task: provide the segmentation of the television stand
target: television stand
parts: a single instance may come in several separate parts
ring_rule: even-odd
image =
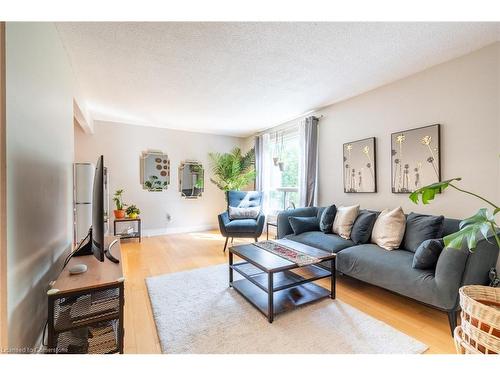
[[[114,239],[109,245],[105,251],[105,255],[108,259],[114,263],[119,263],[119,259],[115,258],[111,253],[111,247],[117,243],[118,243],[118,239]]]
[[[47,293],[48,303],[48,353],[93,353],[97,354],[114,353],[123,353],[124,329],[124,281],[122,265],[111,262],[100,262],[92,254],[71,259],[68,264],[69,269],[78,262],[88,266],[88,272],[76,275],[70,275],[69,270],[65,268]],[[114,251],[117,261],[121,259],[120,245],[118,241]],[[105,237],[105,244],[107,249],[116,237]]]

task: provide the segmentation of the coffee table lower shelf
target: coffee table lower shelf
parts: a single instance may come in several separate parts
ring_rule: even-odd
[[[232,281],[232,287],[250,303],[266,316],[272,322],[274,315],[278,314],[302,305],[316,301],[323,298],[330,297],[330,291],[316,284],[311,283],[300,285],[286,289],[277,291],[273,293],[273,317],[268,317],[268,294],[253,283],[246,279],[241,279]]]

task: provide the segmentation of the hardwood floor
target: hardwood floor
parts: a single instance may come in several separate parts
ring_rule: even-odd
[[[125,297],[125,353],[162,353],[157,335],[145,282],[146,277],[210,266],[227,262],[227,255],[222,252],[224,240],[216,231],[209,232],[182,234],[144,238],[140,244],[135,240],[122,240],[122,260],[126,278]],[[427,353],[454,353],[454,345],[449,329],[446,313],[431,308],[379,288],[345,276],[338,276],[337,281],[337,298],[413,337],[429,346]],[[328,288],[329,280],[323,280],[319,283]],[[248,241],[235,239],[235,243],[243,243]]]

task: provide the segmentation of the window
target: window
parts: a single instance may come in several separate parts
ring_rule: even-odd
[[[299,188],[299,136],[298,127],[293,127],[288,129],[269,134],[267,145],[264,151],[265,162],[264,167],[269,182],[265,193],[267,198],[266,211],[270,214],[274,214],[281,210],[298,205],[299,201],[298,186]]]

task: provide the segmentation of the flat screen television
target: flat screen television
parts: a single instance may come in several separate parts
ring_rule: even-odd
[[[103,262],[105,253],[104,232],[104,164],[103,155],[101,155],[98,160],[96,165],[93,185],[92,204],[92,216],[91,239],[92,253],[99,261]]]
[[[99,261],[103,262],[105,255],[111,262],[119,263],[119,260],[112,256],[110,249],[117,241],[117,240],[112,241],[107,247],[105,243],[105,223],[104,200],[104,159],[102,154],[96,163],[95,174],[93,183],[92,206],[92,224],[87,237],[89,241],[72,254],[72,256],[81,256],[93,254]]]

